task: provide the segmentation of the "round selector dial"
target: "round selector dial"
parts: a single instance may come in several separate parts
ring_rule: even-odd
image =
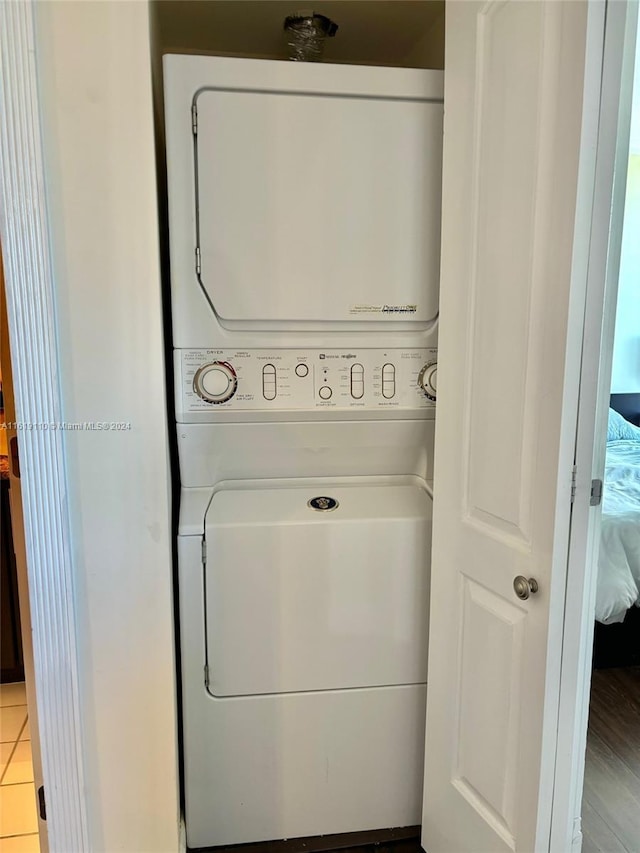
[[[200,367],[194,377],[193,383],[194,391],[206,402],[214,404],[224,403],[233,397],[237,389],[237,376],[231,364],[219,361],[215,361]]]
[[[418,385],[428,399],[435,402],[437,394],[437,362],[429,362],[421,370],[418,377]]]

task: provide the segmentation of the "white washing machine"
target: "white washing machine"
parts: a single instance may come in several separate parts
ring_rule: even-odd
[[[415,825],[420,821],[427,655],[432,456],[436,389],[442,105],[441,72],[171,55],[164,60],[176,408],[181,487],[178,553],[186,827],[189,848]]]

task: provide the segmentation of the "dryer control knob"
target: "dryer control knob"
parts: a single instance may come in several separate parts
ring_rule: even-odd
[[[418,377],[418,385],[427,398],[435,402],[437,394],[437,362],[432,362],[425,365],[421,370]]]
[[[226,402],[233,397],[237,389],[237,376],[232,365],[226,362],[215,361],[204,365],[199,368],[194,377],[193,384],[194,391],[207,403],[218,404]]]

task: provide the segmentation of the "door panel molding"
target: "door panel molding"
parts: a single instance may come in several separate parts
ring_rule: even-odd
[[[544,71],[548,64],[544,39],[546,4],[528,4],[522,9],[502,0],[488,4],[479,14],[476,42],[476,106],[474,115],[472,184],[473,192],[470,244],[470,328],[468,353],[475,355],[467,364],[468,409],[465,415],[465,491],[468,516],[515,545],[519,539],[525,547],[530,548],[531,526],[529,495],[533,471],[531,462],[536,430],[530,422],[532,413],[527,403],[531,396],[532,363],[533,290],[536,284],[536,267],[532,265],[538,234],[539,147],[549,129],[540,119],[540,103]],[[502,335],[509,338],[509,358],[505,360],[503,350],[495,348],[496,322],[501,324]],[[512,29],[527,36],[517,40],[500,34],[500,27],[509,28],[511,16],[516,19]],[[523,78],[515,88],[511,76],[503,73],[505,65]],[[483,453],[474,452],[474,445],[482,445]],[[512,240],[515,233],[520,238],[515,246]]]
[[[515,849],[515,784],[517,763],[519,704],[519,690],[515,691],[515,700],[509,685],[519,682],[523,655],[525,610],[467,576],[463,576],[461,608],[464,612],[458,669],[458,698],[456,711],[458,733],[452,782],[475,809],[479,810],[511,849]],[[478,681],[496,686],[492,696],[484,704],[474,701],[474,684]],[[491,635],[488,645],[479,647],[474,639],[479,632]],[[500,760],[492,764],[486,760],[488,754]]]

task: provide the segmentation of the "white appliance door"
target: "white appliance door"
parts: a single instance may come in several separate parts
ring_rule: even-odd
[[[445,85],[442,275],[438,413],[436,421],[432,577],[422,844],[428,853],[494,853],[547,850],[559,686],[559,672],[583,307],[582,280],[573,279],[572,253],[587,255],[588,239],[576,226],[579,160],[587,145],[581,137],[587,2],[530,2],[448,3]],[[516,577],[536,579],[539,590],[521,601],[513,585]]]
[[[412,320],[423,324],[436,318],[438,307],[442,134],[442,103],[398,98],[377,98],[203,89],[197,96],[196,171],[198,238],[201,255],[201,283],[221,321],[387,322]]]
[[[206,516],[207,567],[205,576],[208,689],[215,697],[220,697],[418,684],[426,682],[431,499],[420,486],[381,486],[300,488],[228,489],[215,493]],[[328,509],[313,509],[314,498],[321,508],[328,499]]]

